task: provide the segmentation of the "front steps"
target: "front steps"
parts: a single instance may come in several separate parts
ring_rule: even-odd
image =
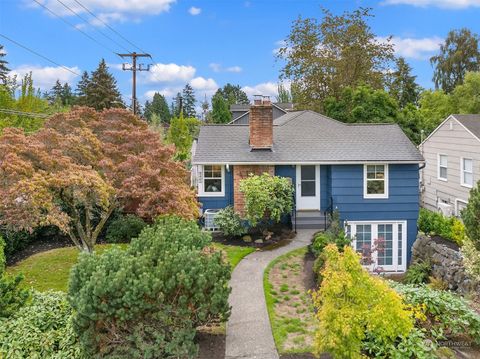
[[[324,212],[318,211],[317,210],[305,211],[298,210],[296,213],[296,229],[310,229],[325,230],[325,217]]]

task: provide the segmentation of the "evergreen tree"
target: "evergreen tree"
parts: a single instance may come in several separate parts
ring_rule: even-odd
[[[389,87],[389,91],[390,95],[394,97],[397,101],[400,107],[400,108],[404,108],[410,103],[416,105],[418,101],[418,99],[420,92],[420,87],[416,82],[416,76],[411,75],[412,68],[408,64],[403,57],[399,57],[396,62],[396,70],[392,74],[392,79],[391,83]]]
[[[463,29],[450,31],[446,38],[445,43],[440,46],[440,53],[430,59],[431,64],[435,67],[433,80],[437,89],[441,89],[447,93],[452,92],[457,85],[462,85],[466,72],[480,70],[480,53],[478,44],[479,38],[477,34],[472,34],[470,30],[463,28]]]
[[[233,85],[228,83],[217,90],[215,94],[221,95],[226,102],[230,105],[235,104],[249,104],[250,102],[246,94],[239,85]]]
[[[87,71],[83,71],[81,78],[77,85],[77,87],[75,91],[76,97],[76,104],[81,105],[87,105],[87,96],[88,88],[90,84],[90,79],[89,75]]]
[[[86,105],[97,110],[101,110],[116,107],[125,107],[115,79],[112,74],[108,73],[108,68],[104,59],[102,59],[97,69],[91,73],[90,81],[86,89]]]
[[[182,93],[183,103],[183,115],[186,117],[196,117],[196,113],[195,106],[196,101],[194,91],[190,84],[187,84],[184,88]]]
[[[10,70],[7,65],[8,63],[7,61],[3,59],[6,55],[6,54],[3,49],[3,45],[0,44],[0,81],[5,84],[7,80],[7,76]]]
[[[180,117],[180,114],[184,112],[183,109],[183,98],[181,93],[179,91],[173,100],[173,101],[171,105],[172,108],[171,113],[173,117]]]
[[[147,100],[145,104],[145,109],[144,113],[145,117],[149,123],[152,123],[152,116],[154,115],[158,116],[158,119],[161,123],[166,124],[170,123],[171,115],[167,102],[164,96],[157,92],[153,95],[152,102]]]
[[[212,110],[209,114],[209,121],[215,123],[227,123],[231,121],[231,113],[229,109],[229,105],[222,95],[217,92],[212,98]]]
[[[48,100],[50,105],[51,105],[57,102],[60,103],[62,102],[62,97],[63,87],[59,79],[57,79],[55,84],[49,92],[48,92],[47,96],[47,100]]]
[[[70,85],[68,83],[64,83],[61,93],[62,104],[65,106],[71,106],[74,102],[74,100],[75,98]]]

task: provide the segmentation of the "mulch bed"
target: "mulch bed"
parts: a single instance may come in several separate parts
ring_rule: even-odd
[[[453,250],[458,251],[459,251],[459,246],[455,243],[449,240],[447,240],[440,236],[436,235],[435,235],[431,237],[431,240],[437,243],[445,246]]]
[[[196,340],[199,345],[199,350],[198,359],[224,359],[225,355],[226,335],[224,334],[216,334],[197,332]]]
[[[66,237],[61,237],[56,236],[52,237],[48,237],[37,239],[26,247],[26,248],[8,257],[7,261],[7,265],[10,266],[15,264],[35,254],[47,251],[58,248],[69,247],[73,246],[72,240]]]
[[[293,239],[295,237],[295,233],[287,226],[282,224],[278,224],[268,229],[268,231],[272,233],[269,239],[265,239],[265,234],[260,232],[252,232],[247,235],[251,237],[251,242],[245,242],[242,238],[244,237],[228,237],[224,236],[222,232],[212,232],[212,240],[215,242],[224,244],[229,245],[242,246],[252,247],[261,249],[267,247],[276,248],[275,244],[287,244],[289,240]],[[256,240],[262,240],[262,243],[255,243]]]

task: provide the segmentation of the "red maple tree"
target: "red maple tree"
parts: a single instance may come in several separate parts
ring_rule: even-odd
[[[189,185],[188,172],[183,164],[173,160],[174,149],[164,144],[157,132],[150,131],[146,123],[125,110],[114,109],[97,112],[92,109],[78,107],[67,113],[53,115],[41,130],[31,135],[25,135],[21,129],[5,129],[0,141],[0,223],[13,228],[31,230],[39,226],[53,225],[68,235],[78,248],[88,251],[92,251],[98,237],[107,220],[115,209],[121,208],[149,220],[163,214],[176,214],[186,218],[194,218],[199,214],[194,192]]]

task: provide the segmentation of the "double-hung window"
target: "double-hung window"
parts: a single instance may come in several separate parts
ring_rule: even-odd
[[[438,157],[438,179],[440,180],[447,181],[448,169],[448,159],[447,155],[439,154]]]
[[[461,158],[461,185],[467,187],[473,187],[473,160],[468,158]]]
[[[201,180],[199,184],[199,196],[225,196],[225,175],[224,166],[220,165],[203,165],[203,171],[201,175]]]
[[[364,167],[364,198],[388,198],[388,189],[389,185],[388,180],[388,164],[365,164]]]

